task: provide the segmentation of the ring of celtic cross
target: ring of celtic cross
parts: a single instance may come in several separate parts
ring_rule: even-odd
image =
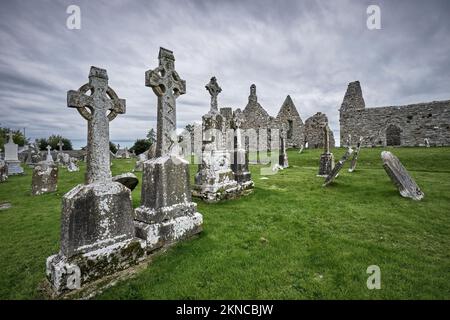
[[[76,108],[79,113],[84,119],[88,120],[88,121],[92,119],[92,115],[89,109],[89,106],[82,106]],[[106,94],[112,101],[114,105],[116,105],[120,104],[120,99],[112,88],[108,86],[106,93]],[[77,90],[82,94],[86,94],[90,90],[92,95],[94,88],[88,83],[86,83]],[[110,109],[110,113],[107,116],[109,121],[111,121],[115,119],[118,114],[116,110],[116,108],[112,109]]]

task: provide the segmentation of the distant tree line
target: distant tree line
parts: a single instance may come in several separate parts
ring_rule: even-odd
[[[131,153],[132,152],[134,151],[136,155],[143,153],[149,149],[156,141],[156,134],[155,129],[151,128],[148,133],[146,137],[146,139],[137,139],[134,144],[130,149]]]

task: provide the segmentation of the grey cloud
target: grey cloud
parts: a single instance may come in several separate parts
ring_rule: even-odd
[[[256,83],[259,102],[275,117],[287,94],[293,98],[303,120],[319,111],[327,113],[336,135],[339,128],[338,109],[349,81],[361,80],[367,106],[380,106],[450,98],[450,6],[448,1],[378,1],[382,15],[382,30],[370,31],[366,28],[366,9],[373,1],[342,0],[334,1],[255,0],[239,1],[72,1],[22,1],[2,1],[0,15],[0,124],[19,128],[25,126],[33,138],[58,133],[73,138],[85,138],[86,125],[77,112],[65,107],[66,91],[77,88],[86,82],[90,65],[107,68],[111,85],[121,98],[127,99],[127,114],[118,117],[111,125],[112,139],[132,139],[144,137],[148,128],[156,125],[156,98],[151,89],[144,86],[144,71],[157,66],[158,49],[161,45],[174,51],[178,73],[187,81],[187,93],[177,100],[177,119],[179,128],[200,119],[209,108],[209,95],[203,87],[215,74],[223,90],[219,98],[220,105],[243,109],[246,105],[250,84]],[[82,30],[68,30],[65,26],[67,15],[65,11],[70,3],[81,6]]]

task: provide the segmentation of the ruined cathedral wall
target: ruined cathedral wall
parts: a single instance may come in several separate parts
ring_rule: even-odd
[[[405,146],[417,146],[424,145],[424,139],[428,138],[431,145],[438,146],[450,145],[450,101],[436,101],[438,102],[423,103],[411,105],[382,107],[341,111],[341,116],[340,120],[341,130],[340,134],[342,143],[347,140],[349,134],[351,134],[353,143],[361,136],[364,138],[363,145],[367,147],[374,146],[384,146],[387,144],[386,137],[386,129],[392,125],[400,129],[400,145]]]

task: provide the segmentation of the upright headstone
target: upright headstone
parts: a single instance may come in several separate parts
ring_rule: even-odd
[[[86,184],[77,186],[63,196],[62,205],[61,234],[61,249],[57,255],[50,256],[47,260],[47,276],[56,294],[80,288],[89,283],[124,269],[139,262],[145,255],[145,242],[134,237],[133,209],[130,190],[118,182],[113,182],[111,177],[109,151],[109,123],[119,114],[125,113],[125,100],[119,98],[112,88],[108,87],[108,78],[106,70],[94,67],[90,67],[89,82],[76,91],[68,91],[67,96],[68,107],[75,108],[88,123],[88,136]]]
[[[64,144],[62,141],[63,140],[59,140],[58,144],[57,144],[59,148],[59,153],[62,153],[63,152],[63,148]]]
[[[171,151],[176,141],[176,99],[186,92],[186,85],[175,70],[173,52],[160,47],[159,58],[159,66],[155,69],[147,71],[145,75],[146,86],[151,87],[158,98],[156,158],[145,161],[142,181],[141,206],[135,210],[135,224],[137,235],[146,240],[147,252],[175,243],[202,231],[203,216],[197,211],[197,206],[191,199],[191,194],[189,176],[189,163]]]
[[[51,146],[49,145],[48,144],[46,148],[47,150],[46,162],[48,163],[52,163],[54,162],[51,152]]]
[[[36,139],[34,143],[30,144],[29,151],[29,157],[27,160],[27,164],[31,167],[33,167],[43,160],[42,157],[41,152],[39,148],[38,140]]]
[[[40,162],[34,166],[33,170],[32,183],[32,195],[39,195],[43,194],[57,191],[58,173],[58,166],[52,162],[45,161]]]
[[[17,175],[22,174],[25,172],[24,171],[19,160],[18,159],[18,145],[14,143],[13,138],[13,134],[11,131],[9,134],[9,141],[4,145],[5,153],[5,159],[4,159],[7,166],[8,174],[8,176],[13,175]]]
[[[338,175],[340,170],[341,170],[345,163],[352,154],[353,153],[353,149],[350,147],[348,147],[346,152],[336,165],[335,165],[333,169],[330,173],[326,178],[324,183],[323,186],[326,186],[330,184]]]
[[[401,196],[410,198],[414,200],[421,200],[424,196],[424,194],[397,157],[388,151],[384,151],[380,154],[382,159],[384,168],[391,180],[398,189],[401,195]]]
[[[206,202],[213,203],[221,200],[234,198],[240,195],[240,189],[238,184],[234,179],[234,174],[231,167],[230,151],[226,149],[226,119],[218,110],[217,96],[222,90],[218,84],[216,78],[212,77],[209,82],[205,87],[211,96],[211,104],[209,112],[202,117],[202,128],[203,132],[202,147],[202,157],[201,162],[198,167],[198,171],[195,176],[195,183],[193,187],[193,194]]]
[[[280,139],[280,147],[279,162],[279,166],[284,169],[289,167],[288,158],[286,147],[286,139],[284,135],[284,130],[281,130],[282,133]]]
[[[1,153],[2,155],[2,151],[0,148],[0,183],[2,182],[6,182],[8,178],[8,171],[6,163],[2,158]]]
[[[254,184],[252,180],[248,165],[249,163],[248,155],[248,151],[243,147],[241,131],[241,126],[244,120],[244,117],[240,109],[236,109],[233,114],[233,126],[235,134],[234,137],[234,152],[233,163],[231,164],[231,168],[234,174],[234,179],[239,185],[241,189],[243,194],[249,194],[253,190]]]
[[[430,143],[428,138],[426,138],[424,139],[425,145],[428,149],[430,147]]]
[[[362,136],[361,136],[358,142],[356,147],[356,151],[354,152],[350,167],[348,170],[350,173],[354,171],[356,168],[356,166],[359,154],[360,151],[363,138]]]
[[[324,147],[324,151],[321,155],[320,159],[318,176],[325,177],[327,177],[332,171],[335,165],[334,161],[334,157],[333,153],[330,152],[330,143],[329,136],[330,130],[327,124],[323,126],[323,135],[324,139],[323,143]]]

